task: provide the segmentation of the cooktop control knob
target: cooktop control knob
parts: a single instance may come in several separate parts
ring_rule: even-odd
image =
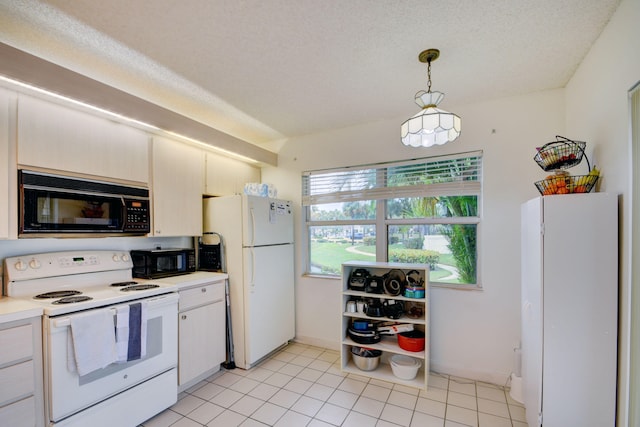
[[[41,263],[36,259],[33,259],[29,261],[29,267],[33,269],[38,269],[41,267]]]
[[[14,265],[15,269],[19,271],[24,271],[27,269],[28,265],[24,261],[20,260],[18,260]]]
[[[125,254],[122,255],[121,258],[123,262],[128,262],[129,260],[129,255],[125,253]]]
[[[118,254],[113,254],[112,259],[115,262],[119,262],[120,260],[120,258]]]

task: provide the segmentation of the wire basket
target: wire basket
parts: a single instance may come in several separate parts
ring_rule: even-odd
[[[534,158],[537,164],[545,171],[564,169],[572,167],[580,163],[584,154],[586,143],[579,141],[574,141],[561,136],[556,136],[557,141],[550,142],[539,148]]]
[[[600,176],[590,174],[588,175],[576,175],[572,176],[566,175],[560,175],[535,182],[535,185],[543,197],[547,195],[564,194],[589,193],[594,187],[599,177]]]

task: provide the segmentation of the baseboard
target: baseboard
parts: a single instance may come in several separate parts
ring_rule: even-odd
[[[293,341],[294,342],[302,344],[314,346],[328,349],[338,351],[340,350],[340,344],[333,341],[328,341],[310,337],[300,336],[296,336]]]
[[[511,374],[511,372],[490,372],[471,369],[464,367],[458,367],[446,364],[447,363],[438,363],[430,360],[430,370],[434,372],[477,381],[484,382],[500,386],[508,386]]]

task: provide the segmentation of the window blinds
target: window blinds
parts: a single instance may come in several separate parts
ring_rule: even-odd
[[[302,201],[305,206],[317,204],[367,200],[415,197],[470,195],[479,195],[481,190],[482,166],[482,152],[470,152],[460,154],[409,160],[401,162],[394,162],[303,172]]]

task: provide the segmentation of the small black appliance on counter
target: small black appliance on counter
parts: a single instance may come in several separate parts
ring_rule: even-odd
[[[132,275],[137,278],[154,279],[190,273],[196,271],[196,263],[195,250],[188,248],[172,248],[164,249],[159,248],[150,250],[131,250],[131,256],[133,263]]]
[[[223,264],[223,243],[220,235],[216,233],[204,233],[200,239],[199,237],[198,266],[198,270],[209,271],[218,271],[216,272],[224,271]]]

